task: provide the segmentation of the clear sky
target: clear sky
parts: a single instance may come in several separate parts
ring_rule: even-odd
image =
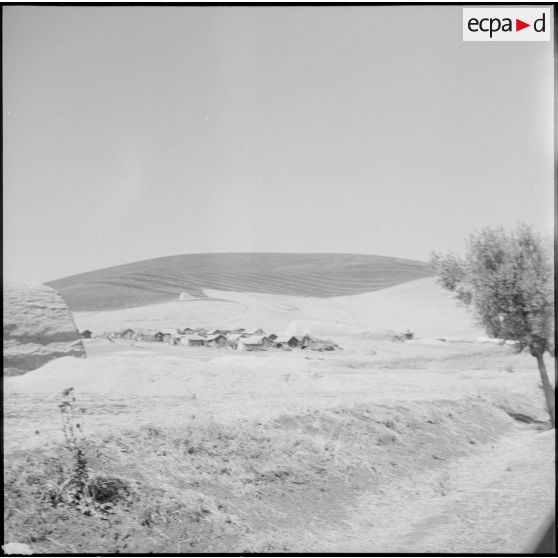
[[[548,234],[553,226],[553,42],[462,43],[461,6],[315,7],[3,7],[4,167],[4,275],[9,279],[40,281],[147,258],[184,253],[243,251],[272,252],[351,252],[427,260],[430,250],[462,250],[464,237],[481,226],[525,222]]]

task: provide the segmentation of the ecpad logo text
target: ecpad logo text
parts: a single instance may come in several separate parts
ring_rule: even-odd
[[[552,17],[550,8],[480,8],[463,8],[463,41],[550,41],[550,30],[552,26]]]

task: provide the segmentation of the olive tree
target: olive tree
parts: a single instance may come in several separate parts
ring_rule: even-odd
[[[484,229],[470,236],[465,256],[461,258],[452,254],[442,255],[432,252],[431,263],[441,286],[453,292],[460,303],[472,309],[479,323],[491,337],[514,341],[518,350],[528,349],[537,362],[551,423],[555,427],[555,406],[554,391],[549,381],[544,360],[544,353],[548,350],[554,357],[554,316],[553,271],[551,246],[547,243],[527,225],[521,224],[513,232],[507,232],[501,227]]]

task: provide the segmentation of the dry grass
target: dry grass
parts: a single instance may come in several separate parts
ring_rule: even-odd
[[[92,478],[99,479],[100,486],[110,486],[110,481],[127,489],[113,494],[109,514],[87,515],[74,506],[49,500],[48,493],[65,482],[71,455],[56,445],[30,452],[17,451],[9,455],[5,466],[5,514],[6,542],[28,543],[35,553],[74,552],[270,552],[290,550],[281,532],[298,524],[308,552],[316,549],[311,533],[321,525],[340,521],[359,490],[386,491],[402,475],[408,476],[431,469],[456,456],[466,454],[472,446],[493,440],[514,423],[506,414],[480,399],[393,407],[367,405],[310,412],[259,423],[240,421],[224,425],[212,421],[179,428],[150,426],[132,431],[124,431],[100,438],[88,437],[83,446]]]

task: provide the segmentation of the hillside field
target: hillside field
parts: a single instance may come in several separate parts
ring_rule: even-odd
[[[192,254],[166,257],[132,263],[81,274],[52,281],[47,284],[60,292],[72,311],[116,309],[126,307],[142,306],[179,299],[180,292],[187,292],[193,298],[206,299],[208,289],[224,291],[261,293],[298,296],[329,297],[369,292],[431,275],[427,265],[422,262],[381,256],[346,254],[224,253],[220,254]]]

